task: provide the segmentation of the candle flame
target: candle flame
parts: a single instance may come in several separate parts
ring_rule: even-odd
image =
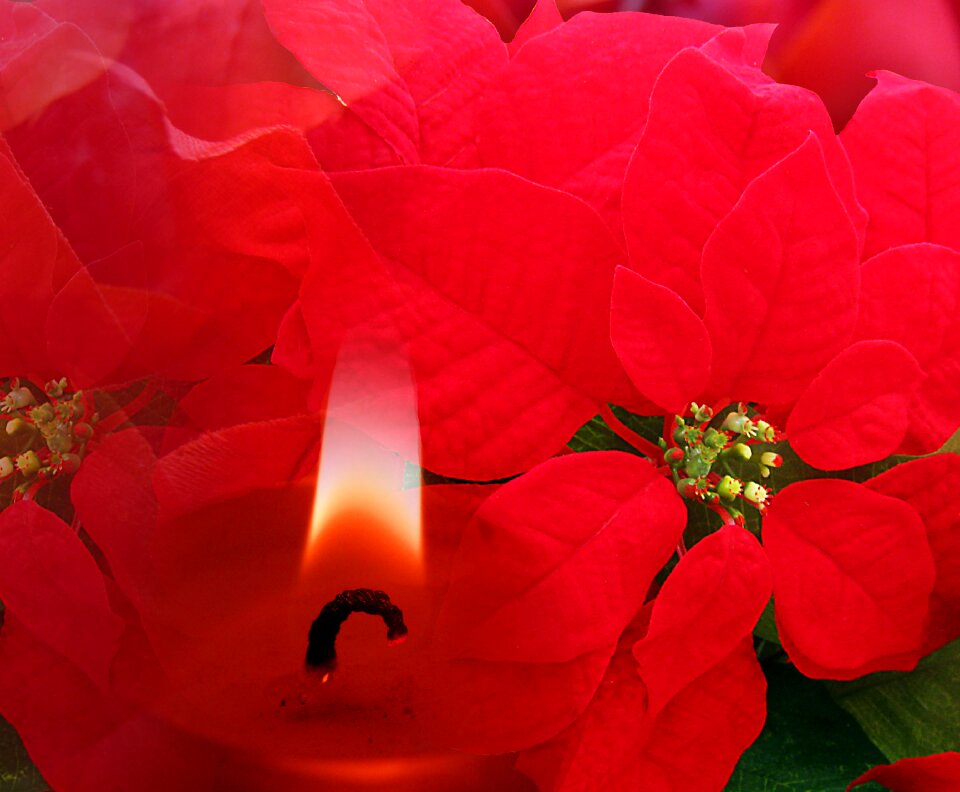
[[[420,448],[416,393],[407,360],[353,343],[342,348],[331,381],[310,527],[304,557],[304,567],[343,549],[344,543],[355,550],[359,544],[369,549],[370,558],[388,547],[402,571],[419,570],[421,561]]]

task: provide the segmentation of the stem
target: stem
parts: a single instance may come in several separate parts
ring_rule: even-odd
[[[149,380],[139,394],[124,405],[99,422],[98,429],[103,433],[112,431],[131,419],[149,404],[158,390],[156,383]]]
[[[663,461],[663,453],[657,445],[647,440],[621,422],[616,416],[608,404],[604,403],[600,408],[600,415],[614,433],[644,455],[653,460]]]

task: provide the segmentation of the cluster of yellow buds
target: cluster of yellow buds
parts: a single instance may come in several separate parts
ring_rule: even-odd
[[[754,454],[754,446],[761,443],[768,444],[778,441],[778,431],[763,418],[751,417],[749,408],[742,404],[716,421],[712,409],[692,402],[687,416],[675,416],[670,444],[667,439],[661,441],[665,462],[671,469],[678,492],[685,498],[698,500],[733,518],[742,518],[738,503],[747,503],[762,511],[771,497],[771,489],[751,478],[743,478],[744,463],[748,463],[759,480],[769,478],[772,469],[781,467],[783,457],[768,449],[758,455]]]
[[[82,391],[72,391],[66,377],[48,382],[42,391],[18,378],[0,381],[0,420],[5,424],[2,445],[6,454],[0,457],[0,482],[13,481],[14,485],[10,497],[14,502],[32,493],[44,483],[61,476],[72,474],[78,469],[88,443],[93,436],[97,418]]]

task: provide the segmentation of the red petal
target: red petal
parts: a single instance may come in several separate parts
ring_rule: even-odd
[[[293,52],[320,83],[336,93],[343,102],[397,151],[404,164],[423,162],[445,164],[473,141],[473,104],[488,84],[507,63],[507,51],[492,25],[456,0],[440,2],[413,0],[400,4],[382,0],[314,0],[307,2],[288,0],[264,0],[267,20],[280,41]]]
[[[55,515],[29,500],[7,507],[0,515],[0,596],[7,610],[32,632],[43,639],[52,650],[71,658],[98,685],[105,688],[108,683],[111,661],[117,649],[123,625],[110,608],[101,574],[95,562],[75,532]]]
[[[640,788],[654,792],[683,792],[695,788],[707,792],[723,790],[741,755],[756,739],[764,724],[766,713],[766,681],[755,656],[752,638],[746,637],[734,651],[679,693],[666,707],[655,722],[650,742],[645,746],[642,772],[646,782]]]
[[[0,131],[6,131],[35,116],[62,97],[79,89],[105,71],[106,67],[89,38],[77,26],[58,23],[40,10],[29,5],[8,5],[0,9],[0,39],[4,42],[3,51],[0,55]]]
[[[901,343],[916,359],[927,376],[909,406],[909,425],[900,452],[913,455],[931,453],[943,445],[960,423],[960,254],[937,245],[917,244],[892,249],[876,256],[864,264],[862,271],[861,309],[857,337],[887,339]]]
[[[699,542],[691,551],[683,556],[656,598],[648,631],[633,647],[633,653],[639,665],[639,672],[648,692],[648,708],[651,715],[656,714],[684,687],[730,654],[752,631],[771,594],[771,579],[768,561],[756,539],[747,530],[729,525]]]
[[[508,50],[513,57],[527,41],[539,35],[547,32],[563,24],[563,19],[557,6],[557,0],[537,0],[531,12],[518,29],[516,34],[508,45]]]
[[[877,766],[859,777],[848,786],[847,790],[872,781],[881,784],[893,792],[954,792],[960,785],[960,753],[949,752],[929,756],[903,759],[893,764]]]
[[[623,196],[624,226],[633,267],[651,279],[678,292],[698,314],[704,313],[700,266],[704,245],[720,221],[729,213],[751,181],[799,147],[812,132],[822,146],[830,177],[851,217],[863,214],[854,197],[849,164],[837,141],[829,115],[816,95],[801,88],[756,80],[708,57],[703,50],[690,48],[681,52],[663,69],[651,96],[648,122],[627,172]]]
[[[821,371],[798,400],[786,423],[786,433],[792,447],[809,464],[828,470],[838,470],[879,460],[895,452],[902,442],[911,420],[910,406],[925,375],[915,359],[901,344],[887,341],[861,341],[845,349]]]
[[[244,424],[201,435],[197,440],[178,447],[159,462],[155,477],[157,496],[163,507],[162,516],[167,519],[197,510],[206,505],[258,489],[288,483],[310,472],[316,463],[321,437],[321,416],[296,416],[291,418]]]
[[[204,431],[211,431],[238,424],[284,418],[307,412],[307,384],[293,376],[284,369],[273,365],[246,365],[224,371],[195,386],[178,404],[179,410],[190,427]]]
[[[0,291],[0,327],[4,340],[0,348],[0,370],[7,374],[38,375],[41,381],[54,376],[62,376],[63,372],[54,370],[48,356],[44,323],[56,290],[79,268],[79,263],[28,183],[21,174],[5,144],[0,141],[0,212],[4,218],[0,239],[0,269],[3,279],[3,287]]]
[[[644,127],[651,88],[664,65],[680,49],[705,42],[719,29],[697,21],[638,13],[622,14],[580,14],[546,34],[528,42],[506,68],[488,87],[478,113],[480,158],[484,165],[510,170],[539,183],[561,188],[580,196],[611,219],[619,217],[619,199],[626,165]]]
[[[859,277],[858,244],[851,222],[831,182],[818,140],[811,135],[803,145],[754,181],[707,241],[702,260],[702,280],[706,303],[705,322],[712,336],[714,356],[711,391],[728,398],[773,403],[787,402],[797,398],[812,378],[844,345],[856,319]]]
[[[866,482],[865,486],[879,493],[897,498],[907,503],[917,511],[924,522],[936,569],[936,581],[930,602],[930,611],[927,624],[927,640],[923,654],[932,652],[960,636],[960,512],[957,505],[957,494],[960,490],[960,456],[952,454],[939,454],[904,463]]]
[[[860,485],[842,480],[823,479],[794,483],[776,495],[763,521],[763,540],[773,569],[777,624],[784,645],[800,672],[815,678],[851,679],[876,670],[910,670],[917,663],[935,572],[923,523],[914,508],[897,499],[880,495]]]
[[[533,745],[556,734],[581,713],[593,695],[622,630],[641,605],[654,575],[674,550],[685,523],[685,511],[671,484],[643,459],[616,452],[575,454],[551,460],[501,488],[482,505],[465,535],[438,630],[444,655],[451,660],[440,664],[437,679],[443,698],[443,734],[457,745],[482,752],[499,752]]]
[[[300,171],[316,171],[316,161],[303,137],[278,128],[219,145],[193,139],[170,127],[160,104],[136,75],[119,67],[50,106],[38,117],[8,133],[9,145],[46,206],[87,264],[86,284],[62,295],[52,313],[51,345],[69,366],[89,366],[88,383],[105,376],[128,378],[159,370],[184,379],[198,378],[232,361],[239,364],[271,345],[281,317],[295,297],[296,281],[307,261]],[[111,336],[120,342],[117,352],[100,342]],[[323,191],[322,178],[317,173],[316,192]],[[119,322],[109,315],[115,308]]]
[[[918,242],[933,242],[960,250],[960,226],[955,222],[960,208],[960,98],[952,91],[908,79],[889,72],[879,72],[877,85],[863,101],[840,136],[853,166],[859,196],[870,216],[865,254],[872,255],[895,246]]]
[[[590,707],[574,724],[550,742],[521,754],[517,767],[535,779],[541,792],[580,792],[584,790],[643,790],[647,792],[718,792],[724,787],[740,755],[758,736],[765,718],[765,680],[758,666],[750,638],[744,640],[729,654],[683,689],[656,718],[644,712],[645,694],[643,683],[638,679],[627,642],[618,650]]]
[[[138,606],[150,598],[150,588],[146,573],[149,563],[149,546],[156,520],[157,510],[152,481],[156,459],[150,446],[137,430],[128,430],[106,438],[95,452],[86,457],[71,486],[71,498],[86,531],[107,560],[112,575],[127,597]]]
[[[356,233],[351,247],[343,246],[350,268],[315,267],[303,284],[301,306],[320,375],[331,366],[345,332],[368,336],[372,348],[407,346],[418,389],[424,467],[440,474],[485,481],[519,472],[553,454],[607,400],[623,404],[634,393],[611,347],[608,324],[610,292],[618,250],[596,215],[576,199],[500,172],[412,168],[388,169],[338,176],[337,186],[374,248]]]
[[[773,83],[772,79],[759,70],[766,55],[771,37],[776,29],[776,24],[772,23],[747,24],[742,27],[722,28],[714,37],[700,47],[707,56],[732,68],[750,82],[765,83]]]
[[[281,317],[295,297],[296,279],[308,260],[301,195],[295,203],[288,184],[297,169],[317,169],[306,141],[289,131],[275,130],[222,145],[193,140],[170,127],[159,104],[134,74],[118,68],[50,107],[40,117],[7,133],[11,148],[45,204],[88,266],[58,298],[50,317],[51,351],[85,385],[109,376],[122,380],[158,371],[193,380],[232,362],[240,364],[272,344]]]
[[[135,789],[139,792],[167,792],[171,789],[216,788],[217,783],[242,784],[251,776],[239,757],[230,755],[220,746],[203,743],[149,717],[115,695],[98,688],[86,675],[74,656],[57,653],[8,613],[0,638],[0,708],[19,733],[31,757],[48,783],[68,792],[98,792]],[[235,772],[237,765],[248,773]],[[234,778],[225,779],[225,771]]]
[[[693,399],[700,394],[707,382],[712,351],[710,337],[703,323],[677,294],[623,267],[618,267],[615,273],[610,322],[612,344],[626,371],[639,391],[669,413],[682,413]]]

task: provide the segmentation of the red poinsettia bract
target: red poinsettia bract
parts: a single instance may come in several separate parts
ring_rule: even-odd
[[[160,103],[135,72],[104,60],[92,41],[72,24],[56,22],[31,5],[5,4],[0,15],[11,30],[6,71],[37,66],[75,76],[71,63],[91,64],[79,80],[18,84],[3,93],[10,115],[5,121],[6,197],[19,214],[30,212],[29,226],[5,222],[5,234],[18,241],[7,250],[5,265],[15,282],[4,295],[18,306],[9,312],[11,346],[32,345],[29,361],[20,355],[4,373],[70,377],[77,386],[123,381],[153,373],[190,380],[251,358],[272,343],[280,319],[295,296],[297,280],[307,262],[302,211],[283,190],[281,175],[290,170],[316,170],[316,163],[304,139],[288,130],[264,130],[224,144],[212,144],[186,136],[170,124]],[[18,91],[27,88],[34,105],[17,110]],[[28,278],[33,282],[18,290],[16,281]]]
[[[952,792],[960,781],[960,754],[953,752],[930,756],[903,759],[893,764],[875,767],[851,783],[848,790],[869,782],[878,782],[893,792]]]
[[[684,414],[692,401],[721,406],[736,401],[759,404],[760,413],[786,430],[780,435],[804,461],[823,469],[840,470],[876,461],[895,453],[928,453],[939,447],[956,427],[955,327],[956,253],[932,243],[901,245],[859,264],[864,214],[854,199],[850,168],[819,102],[807,92],[777,86],[755,71],[710,57],[705,48],[682,51],[663,70],[653,93],[649,120],[632,160],[624,187],[624,222],[631,258],[615,275],[611,317],[611,340],[636,388],[668,414]],[[941,575],[949,590],[956,548],[933,547],[923,514],[910,505],[878,499],[868,486],[817,479],[792,485],[776,495],[763,521],[763,536],[774,571],[778,623],[793,660],[806,674],[847,679],[880,668],[908,668],[955,632],[939,614],[928,618],[931,596]],[[903,285],[916,282],[929,298],[908,304]],[[869,637],[854,638],[847,625],[857,612]],[[895,475],[917,481],[922,469],[908,465]],[[850,614],[832,612],[829,603],[844,603]],[[880,620],[867,628],[871,608]]]

